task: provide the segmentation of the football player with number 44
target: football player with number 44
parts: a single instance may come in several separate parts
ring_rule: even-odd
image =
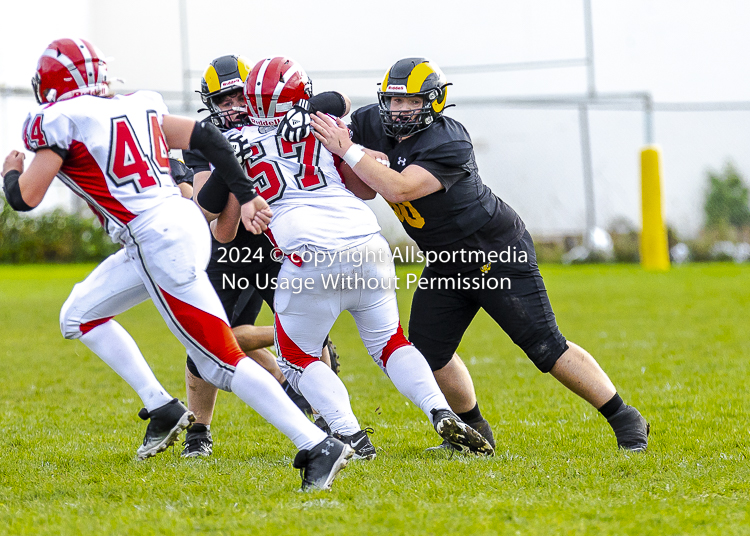
[[[247,77],[245,88],[249,125],[240,130],[251,150],[244,167],[259,193],[275,209],[269,227],[277,245],[286,257],[280,270],[275,297],[275,338],[280,365],[287,379],[325,419],[335,437],[354,447],[356,457],[370,459],[376,456],[375,449],[353,413],[346,388],[337,375],[320,360],[323,341],[341,312],[347,310],[352,314],[368,353],[392,381],[398,390],[424,412],[440,436],[456,448],[480,454],[493,454],[493,449],[482,436],[453,413],[438,386],[425,359],[406,339],[400,326],[395,289],[395,272],[390,249],[370,208],[349,190],[359,190],[363,184],[355,179],[344,185],[335,165],[334,157],[309,131],[309,123],[296,120],[303,114],[312,92],[309,79],[300,65],[286,58],[277,57],[261,60]],[[219,179],[223,171],[216,169],[206,184]],[[299,135],[289,136],[297,128],[303,130]]]
[[[40,203],[55,176],[89,204],[114,242],[124,247],[101,263],[84,281],[76,285],[60,313],[60,328],[67,339],[78,339],[101,358],[137,392],[145,406],[138,415],[149,422],[143,443],[136,454],[142,460],[165,450],[194,419],[193,414],[163,388],[150,369],[134,340],[113,317],[150,298],[175,336],[191,353],[206,379],[218,387],[233,392],[287,436],[300,450],[297,457],[303,473],[303,488],[327,488],[352,455],[352,448],[328,436],[310,422],[285,394],[276,380],[240,350],[227,322],[226,315],[204,271],[210,255],[209,228],[196,204],[181,196],[169,173],[168,148],[199,149],[216,167],[240,203],[242,223],[256,234],[266,229],[272,214],[267,204],[249,184],[228,142],[213,125],[201,124],[187,118],[169,115],[161,95],[147,90],[110,98],[106,64],[100,51],[83,39],[61,39],[51,42],[40,59],[33,84],[40,106],[30,113],[24,127],[24,142],[36,155],[24,172],[24,154],[13,150],[2,164],[6,199],[15,210],[28,211]]]

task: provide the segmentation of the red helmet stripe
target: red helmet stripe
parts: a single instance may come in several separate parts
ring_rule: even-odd
[[[94,56],[93,52],[90,48],[88,43],[81,39],[73,39],[77,49],[81,53],[83,60],[83,65],[79,65],[79,70],[82,70],[84,76],[87,81],[87,85],[92,85],[96,83],[96,68],[93,60]]]
[[[300,65],[284,57],[265,58],[256,64],[247,79],[245,89],[245,95],[250,113],[250,122],[258,126],[275,126],[282,119],[284,114],[299,100],[306,97],[305,88],[309,80]]]
[[[265,87],[267,84],[265,74],[271,63],[272,59],[265,59],[258,72],[258,76],[254,87],[255,95],[255,100],[259,117],[265,117],[269,114],[268,110],[267,101],[263,99],[263,94],[266,94]]]
[[[266,70],[271,72],[271,76],[264,76],[262,81],[261,92],[263,96],[263,105],[266,112],[266,117],[272,117],[275,112],[276,99],[272,99],[272,95],[275,95],[279,84],[284,84],[277,79],[277,74],[282,67],[280,64],[283,59],[277,57],[269,61]]]
[[[255,83],[257,79],[257,73],[254,68],[248,75],[245,82],[244,93],[245,99],[247,106],[249,115],[253,117],[257,117],[256,108],[254,101],[254,97],[253,88],[255,87]]]
[[[272,109],[276,110],[277,103],[288,81],[296,74],[301,74],[301,67],[290,59],[286,65],[281,65],[280,69],[282,69],[281,78],[274,89],[271,104]]]

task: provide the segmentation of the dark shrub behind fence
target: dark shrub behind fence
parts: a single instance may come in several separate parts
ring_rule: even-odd
[[[0,196],[0,263],[41,263],[98,262],[117,250],[119,246],[111,242],[93,215],[84,217],[78,214],[70,214],[57,210],[35,216],[21,215],[12,210]]]

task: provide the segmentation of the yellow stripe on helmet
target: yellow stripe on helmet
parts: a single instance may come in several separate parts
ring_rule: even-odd
[[[203,76],[204,81],[205,80],[209,93],[213,93],[221,89],[219,77],[214,66],[211,64],[206,70]]]
[[[387,90],[390,71],[389,69],[385,74],[381,87],[381,92],[386,92]]]
[[[237,60],[238,66],[238,70],[241,78],[243,82],[245,82],[249,74],[252,70],[252,66],[242,57],[238,57]]]
[[[436,100],[432,102],[432,107],[435,112],[438,113],[442,111],[447,101],[447,87],[442,89],[442,100]]]
[[[422,86],[429,75],[436,72],[428,62],[424,62],[415,66],[408,77],[407,84],[407,93],[417,93],[422,90]]]

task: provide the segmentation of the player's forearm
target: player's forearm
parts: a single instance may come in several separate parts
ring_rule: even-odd
[[[221,212],[216,220],[213,221],[211,226],[212,232],[217,241],[223,243],[227,243],[233,240],[236,236],[240,221],[240,206],[235,197],[230,195],[225,207]]]
[[[35,207],[37,204],[31,205],[23,198],[19,183],[22,174],[16,169],[12,169],[4,172],[4,178],[3,189],[7,202],[14,210],[22,212],[28,211]]]
[[[23,171],[22,165],[6,171],[4,178],[4,190],[11,207],[18,211],[29,211],[40,204],[61,166],[63,161],[59,155],[48,149],[38,151],[27,170]]]
[[[384,166],[366,154],[352,169],[361,180],[374,191],[378,193],[389,202],[396,203],[417,198],[410,196],[415,195],[417,189],[413,183],[401,173]]]
[[[227,204],[230,192],[228,187],[225,182],[220,179],[217,171],[212,172],[202,172],[197,174],[194,183],[194,194],[193,198],[204,214],[208,222],[210,222],[217,218]]]

